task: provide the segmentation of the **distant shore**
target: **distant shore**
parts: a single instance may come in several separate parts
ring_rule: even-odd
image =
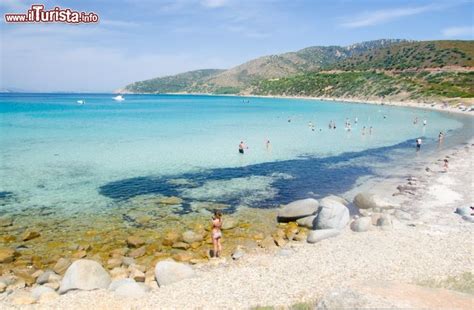
[[[336,97],[324,97],[302,96],[267,95],[235,94],[196,93],[183,93],[180,92],[176,93],[161,93],[158,95],[185,95],[208,96],[246,97],[255,98],[295,99],[314,100],[333,102],[355,103],[362,104],[387,105],[394,106],[425,109],[445,112],[462,114],[474,116],[474,98],[464,98],[428,99],[431,103],[423,101],[407,100],[375,99]],[[456,100],[460,101],[454,106],[443,102],[454,101]],[[118,92],[125,95],[128,94],[150,94],[148,93],[136,93]]]

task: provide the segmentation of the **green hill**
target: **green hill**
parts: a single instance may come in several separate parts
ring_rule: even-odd
[[[442,68],[446,66],[474,67],[474,46],[473,41],[426,41],[424,42],[405,42],[393,45],[387,47],[371,49],[361,53],[354,55],[339,62],[326,67],[325,69],[356,70],[368,70],[372,69],[393,70],[419,69],[428,68]]]
[[[205,69],[201,70],[191,71],[171,76],[157,78],[136,82],[128,85],[121,90],[122,92],[143,93],[168,93],[190,91],[194,85],[204,83],[205,80],[212,76],[224,71],[226,70],[212,69]]]
[[[312,96],[317,97],[359,98],[376,99],[374,98],[396,97],[400,99],[446,98],[474,98],[474,72],[408,72],[397,74],[390,74],[382,72],[368,71],[358,71],[356,72],[321,73],[310,73],[274,80],[263,80],[254,85],[252,93],[258,95]]]
[[[429,41],[377,40],[346,46],[310,47],[294,52],[261,57],[227,70],[212,69],[192,71],[176,75],[137,82],[126,86],[122,91],[136,93],[166,93],[177,92],[198,93],[274,95],[361,98],[377,98],[390,97],[396,99],[461,98],[474,98],[473,80],[474,56],[474,41]]]
[[[219,93],[238,93],[244,90],[254,83],[261,80],[285,77],[306,72],[316,71],[333,64],[357,53],[363,52],[373,48],[380,48],[403,42],[405,40],[391,40],[384,39],[360,43],[345,47],[335,46],[319,46],[309,47],[295,52],[291,52],[278,55],[263,56],[227,70],[218,70],[212,69],[193,71],[175,75],[137,82],[126,86],[122,91],[126,92],[143,93],[184,92]]]

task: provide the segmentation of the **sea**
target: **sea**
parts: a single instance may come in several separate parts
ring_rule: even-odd
[[[232,214],[243,208],[259,210],[276,208],[282,204],[308,197],[319,198],[329,194],[339,195],[351,189],[359,178],[380,174],[385,170],[419,160],[444,148],[465,143],[473,135],[471,118],[464,115],[420,109],[380,105],[315,100],[201,95],[124,95],[124,101],[114,100],[115,94],[4,93],[0,98],[0,215],[17,217],[19,225],[18,232],[32,225],[43,225],[51,228],[51,234],[69,229],[79,231],[94,229],[110,220],[115,226],[123,220],[124,225],[137,224],[130,215],[140,199],[171,197],[178,198],[179,204],[160,204],[160,208],[173,215],[173,220],[204,212],[203,206],[211,204],[220,206],[226,214]],[[141,213],[151,218],[152,229],[167,225],[166,217],[159,216],[142,206]],[[418,137],[423,141],[421,149],[417,150],[414,143]],[[237,151],[241,141],[246,145],[243,155]],[[441,145],[437,139],[440,132],[444,133],[444,141]],[[133,208],[126,204],[134,200]]]

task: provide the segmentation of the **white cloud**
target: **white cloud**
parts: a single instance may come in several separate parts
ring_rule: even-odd
[[[426,6],[417,7],[401,8],[396,8],[373,11],[374,12],[368,12],[358,15],[353,18],[348,19],[341,24],[341,26],[349,28],[356,28],[372,26],[383,23],[389,22],[403,17],[416,15],[419,14],[437,9],[438,7],[431,5]]]
[[[465,36],[474,37],[474,26],[462,26],[460,27],[449,27],[442,30],[442,35],[446,37],[456,37]]]
[[[229,0],[202,0],[201,3],[204,6],[210,8],[216,8],[225,6],[229,4]]]

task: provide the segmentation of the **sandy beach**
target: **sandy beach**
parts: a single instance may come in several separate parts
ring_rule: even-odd
[[[468,309],[474,302],[472,293],[473,245],[474,225],[453,212],[457,207],[472,205],[472,159],[473,145],[471,141],[463,145],[436,153],[436,157],[428,158],[423,166],[411,167],[383,180],[370,180],[358,185],[343,196],[349,200],[360,191],[374,192],[398,203],[398,208],[383,211],[391,216],[393,224],[384,229],[373,225],[367,232],[353,232],[348,224],[342,233],[334,238],[326,239],[314,244],[292,241],[279,248],[245,250],[243,257],[235,261],[228,257],[193,266],[196,276],[158,288],[155,284],[150,291],[137,297],[123,295],[103,289],[91,291],[71,291],[40,303],[21,307],[39,309],[82,309],[86,308],[105,309],[186,309],[193,308],[220,309],[224,308],[285,307],[302,303],[307,307],[312,307],[320,302],[322,306],[341,305],[327,296],[337,296],[346,301],[358,295],[355,301],[364,307],[399,307],[421,308],[441,307]],[[31,289],[27,288],[0,294],[0,309],[14,308]],[[449,158],[450,166],[446,173],[442,166],[443,158]],[[406,186],[408,182],[411,190],[397,190],[397,186]],[[451,289],[431,289],[430,286]],[[436,295],[446,296],[437,300]],[[409,292],[404,294],[394,292]]]

